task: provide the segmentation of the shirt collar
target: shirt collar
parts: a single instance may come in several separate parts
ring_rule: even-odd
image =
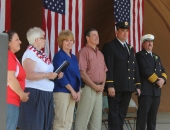
[[[122,45],[123,47],[125,43],[126,45],[126,42],[124,43],[117,38],[118,40]]]
[[[8,54],[9,53],[14,57],[16,57],[14,53],[10,50],[8,50]]]
[[[61,48],[60,47],[60,51],[63,53],[69,55]],[[71,50],[70,52],[71,57],[72,55]]]
[[[97,45],[95,49],[93,48],[88,44],[86,44],[87,47],[93,49],[91,50],[96,51],[100,48],[97,47]]]
[[[151,54],[152,57],[152,52],[149,52],[147,51],[148,54]]]

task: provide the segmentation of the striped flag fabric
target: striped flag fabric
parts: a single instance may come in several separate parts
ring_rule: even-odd
[[[83,44],[84,20],[84,1],[86,0],[43,0],[43,16],[42,25],[43,30],[45,30],[46,34],[46,39],[45,54],[51,59],[52,59],[54,55],[59,49],[58,45],[57,40],[58,35],[61,30],[66,30],[68,29],[72,31],[74,35],[75,39],[75,44],[74,44],[72,49],[72,53],[75,54],[82,48]]]
[[[11,15],[10,17],[11,11],[11,0],[0,0],[0,33],[4,31],[5,30],[9,30],[10,28],[10,19]]]
[[[140,51],[142,49],[141,47],[141,43],[140,39],[143,34],[143,24],[144,6],[144,0],[114,0],[114,13],[115,23],[120,22],[128,21],[126,22],[128,22],[130,26],[129,31],[129,37],[127,42],[132,46],[133,46],[136,52]]]

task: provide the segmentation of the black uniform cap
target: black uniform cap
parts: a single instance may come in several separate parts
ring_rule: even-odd
[[[125,29],[129,29],[129,23],[127,22],[117,22],[116,26],[117,30],[120,28]]]

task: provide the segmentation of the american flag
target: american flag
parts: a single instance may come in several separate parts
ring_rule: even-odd
[[[10,28],[10,19],[11,15],[10,17],[11,12],[10,14],[11,6],[11,0],[0,0],[0,32],[3,32],[5,30],[9,30]]]
[[[143,23],[144,5],[144,0],[114,0],[114,12],[115,22],[122,22],[126,21],[129,22],[130,26],[129,30],[129,34],[128,43],[132,46],[133,46],[136,52],[140,51],[141,49],[141,43],[140,39],[143,34]]]
[[[72,49],[72,53],[75,54],[82,48],[83,42],[83,34],[84,30],[83,26],[84,20],[84,0],[43,0],[43,23],[43,30],[45,30],[46,34],[46,40],[45,53],[48,57],[52,59],[54,55],[59,49],[58,45],[57,40],[58,35],[61,30],[66,30],[68,29],[72,31],[74,35],[75,39],[75,44],[74,44]]]

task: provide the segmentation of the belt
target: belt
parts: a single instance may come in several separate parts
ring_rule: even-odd
[[[93,82],[97,85],[102,85],[102,82]]]

